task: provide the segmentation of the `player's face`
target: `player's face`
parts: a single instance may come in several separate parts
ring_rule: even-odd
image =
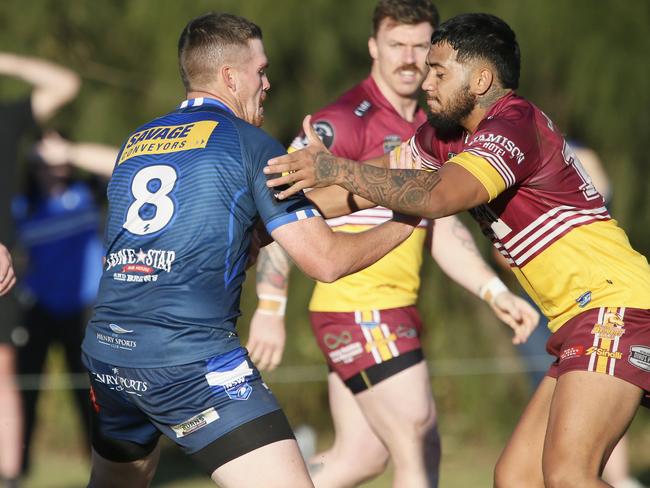
[[[413,25],[400,24],[389,18],[385,18],[380,24],[376,36],[369,40],[369,50],[374,62],[373,75],[380,78],[384,85],[400,97],[413,97],[417,92],[426,72],[426,56],[428,51],[433,30],[431,24],[424,22]]]
[[[266,93],[270,88],[270,83],[266,74],[266,69],[268,66],[268,60],[265,54],[262,41],[258,39],[251,39],[249,42],[249,54],[250,58],[244,62],[239,70],[240,80],[241,85],[237,95],[243,119],[258,127],[262,126],[264,119],[264,111],[263,104],[266,97]]]
[[[453,128],[462,124],[463,120],[470,114],[476,105],[477,99],[470,89],[469,82],[470,68],[464,63],[456,62],[456,51],[447,43],[431,45],[427,59],[429,70],[421,87],[426,92],[426,101],[430,111],[430,121],[436,128]]]

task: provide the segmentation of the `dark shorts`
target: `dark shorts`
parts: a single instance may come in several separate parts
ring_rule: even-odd
[[[20,308],[15,296],[14,292],[7,295],[0,297],[0,343],[14,343],[16,332],[20,324]]]
[[[280,440],[293,438],[293,434],[274,396],[263,381],[242,347],[225,354],[185,365],[163,368],[132,368],[115,366],[98,361],[84,354],[83,360],[89,372],[91,386],[92,428],[93,448],[106,459],[118,462],[132,461],[144,457],[154,449],[161,434],[167,436],[187,453],[196,457],[209,474],[222,464],[264,445]]]
[[[650,310],[619,307],[603,307],[583,312],[567,322],[551,336],[547,343],[547,351],[556,358],[548,372],[549,377],[557,378],[568,371],[590,371],[614,376],[633,384],[645,391],[643,405],[650,407]]]
[[[313,331],[319,346],[327,361],[330,370],[336,372],[339,376],[354,393],[358,393],[383,380],[423,360],[420,339],[422,323],[415,306],[363,312],[311,312],[310,317]]]

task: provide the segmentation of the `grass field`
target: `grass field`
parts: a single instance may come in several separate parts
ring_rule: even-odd
[[[44,391],[38,409],[39,423],[34,440],[31,473],[24,481],[23,488],[75,488],[87,486],[89,466],[85,443],[80,434],[79,423],[73,408],[70,390],[58,389]],[[491,486],[492,469],[508,433],[490,433],[489,428],[470,437],[460,434],[463,429],[461,420],[445,407],[445,402],[440,401],[443,453],[440,488],[478,488]],[[152,486],[161,488],[206,488],[214,486],[174,445],[164,439],[161,461]],[[650,443],[650,410],[641,409],[631,429],[631,471],[650,486],[650,459],[647,454]],[[365,488],[389,488],[391,484],[391,467],[383,476],[364,485]],[[61,357],[56,352],[50,355],[49,370],[53,372],[62,372]],[[319,435],[319,448],[326,448],[331,440],[331,434],[326,430]],[[513,426],[517,418],[511,418]]]

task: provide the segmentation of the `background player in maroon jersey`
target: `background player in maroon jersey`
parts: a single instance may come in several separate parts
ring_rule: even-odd
[[[551,321],[549,327],[555,332],[546,346],[557,358],[526,409],[495,470],[496,487],[587,487],[610,486],[600,478],[602,468],[650,389],[650,269],[646,258],[632,249],[624,233],[610,217],[600,195],[550,119],[534,105],[513,93],[518,85],[520,58],[515,34],[502,20],[488,14],[465,14],[446,21],[434,35],[427,60],[430,70],[423,84],[431,114],[431,125],[423,126],[412,140],[413,160],[438,171],[386,170],[387,157],[370,165],[359,165],[327,153],[305,119],[304,129],[310,133],[310,146],[305,150],[271,160],[267,173],[289,172],[268,182],[269,187],[296,182],[290,189],[276,193],[280,199],[302,188],[335,185],[387,207],[433,218],[469,209],[505,257],[521,283]],[[449,143],[436,136],[436,131],[461,130]],[[319,193],[309,195],[318,205]]]
[[[330,408],[335,429],[335,440],[330,448],[311,457],[310,469],[315,486],[327,488],[354,486],[383,472],[390,457],[394,467],[393,486],[437,487],[440,450],[435,403],[432,396],[427,365],[423,358],[420,340],[421,319],[416,308],[423,244],[428,233],[431,254],[449,276],[475,295],[484,296],[491,289],[489,302],[496,313],[507,320],[509,315],[528,317],[527,324],[532,327],[537,316],[528,305],[511,294],[482,259],[469,232],[456,217],[450,216],[421,226],[402,246],[368,269],[331,284],[317,283],[309,308],[313,332],[330,368],[328,379]],[[433,29],[438,23],[438,14],[433,4],[426,0],[383,0],[378,2],[373,15],[373,34],[368,43],[372,64],[370,75],[313,116],[313,125],[329,149],[338,156],[361,160],[383,155],[410,137],[426,119],[425,112],[418,107],[417,94],[426,70],[425,62]],[[273,365],[280,360],[284,336],[284,317],[282,311],[286,299],[289,264],[275,245],[269,250],[262,250],[257,273],[259,305],[251,324],[251,334],[247,346],[260,368]],[[344,232],[357,232],[391,217],[388,209],[377,207],[329,221],[330,226]],[[304,138],[299,136],[292,143],[291,150],[301,149]],[[380,353],[376,345],[378,339],[383,347]]]

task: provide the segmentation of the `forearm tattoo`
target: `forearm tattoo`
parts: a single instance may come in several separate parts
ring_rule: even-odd
[[[272,243],[261,249],[258,258],[256,273],[256,280],[257,284],[267,284],[278,289],[286,289],[288,285],[288,279],[291,263],[288,254],[276,243]]]
[[[431,205],[431,191],[440,181],[440,177],[437,173],[418,170],[394,170],[358,163],[342,158],[338,158],[330,154],[321,153],[316,156],[316,180],[321,183],[332,184],[338,184],[352,193],[372,201],[380,205],[403,213],[415,215],[426,215],[427,211]]]
[[[455,215],[452,219],[452,233],[456,238],[459,243],[467,250],[473,254],[480,256],[480,253],[477,248],[474,240],[471,234],[467,228]]]

